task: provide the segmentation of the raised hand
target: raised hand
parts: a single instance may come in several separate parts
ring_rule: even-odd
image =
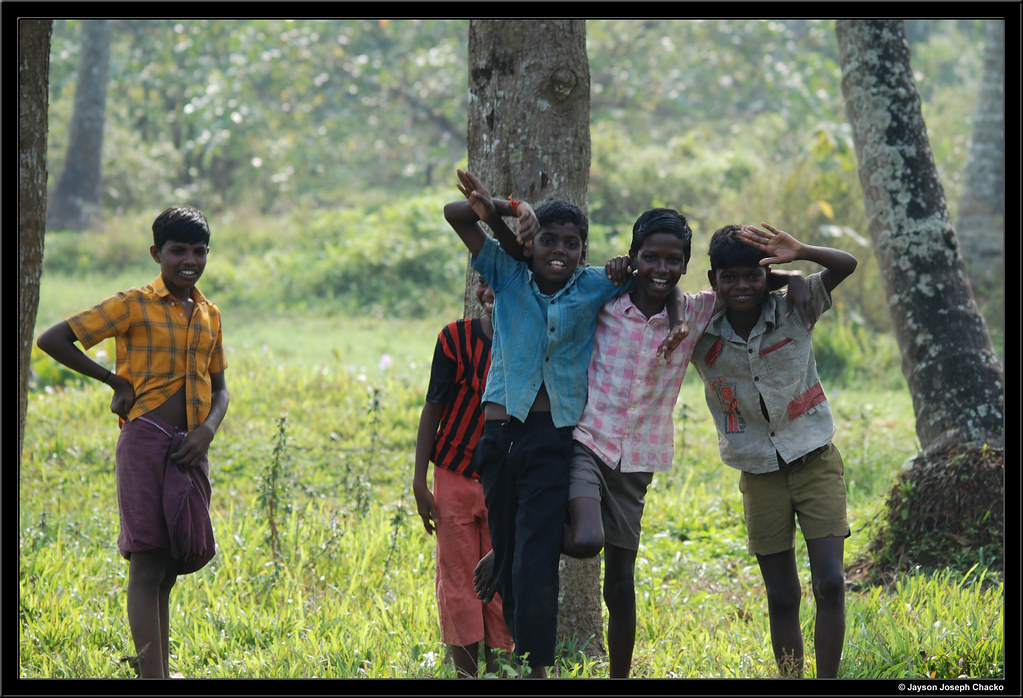
[[[496,213],[496,209],[491,196],[489,192],[476,177],[467,171],[457,170],[459,180],[458,189],[465,196],[474,212],[480,220],[492,220]]]
[[[518,201],[515,207],[517,215],[517,227],[515,233],[516,238],[519,244],[527,251],[531,249],[533,239],[539,231],[539,224],[534,211],[530,204],[524,201]]]
[[[763,266],[774,264],[784,264],[801,258],[804,245],[789,234],[766,223],[760,224],[768,230],[763,230],[754,226],[744,226],[740,237],[744,242],[764,252],[769,256],[759,262]]]

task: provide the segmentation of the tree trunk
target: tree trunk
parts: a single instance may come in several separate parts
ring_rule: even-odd
[[[584,20],[472,20],[469,29],[468,168],[497,196],[509,196],[534,203],[557,198],[570,201],[586,211],[590,156],[589,117],[589,73]],[[561,583],[558,626],[560,638],[585,646],[590,656],[604,656],[599,557],[582,561],[563,556],[561,563]],[[465,302],[467,316],[481,313],[472,290],[475,284],[474,271],[468,269]]]
[[[19,114],[19,173],[18,270],[19,338],[18,342],[19,386],[18,447],[19,471],[25,425],[31,352],[39,295],[44,246],[46,199],[46,145],[47,141],[49,57],[52,20],[24,20],[19,20]]]
[[[962,472],[942,478],[918,477],[935,466],[952,469],[964,460],[954,456],[965,451],[986,453],[1004,447],[1004,374],[972,295],[931,152],[910,65],[910,53],[902,20],[843,20],[836,23],[844,95],[859,164],[859,174],[874,251],[878,261],[916,415],[916,431],[924,454],[902,478],[916,489],[912,497],[893,494],[888,507],[898,510],[888,520],[908,519],[926,528],[1003,526],[995,515],[982,525],[999,498],[995,492],[983,491],[974,503],[961,503]],[[964,511],[966,504],[974,504],[980,511]]]
[[[111,35],[110,20],[82,20],[82,45],[78,68],[74,107],[69,133],[69,140],[63,167],[52,200],[46,223],[49,230],[84,230],[99,212],[101,200],[102,150],[106,97],[109,74],[110,40]]]
[[[1005,25],[1002,19],[985,20],[984,69],[972,131],[969,157],[965,168],[963,194],[958,209],[956,228],[970,280],[977,298],[1002,291],[1004,270],[1004,190],[1005,183],[1004,58]]]

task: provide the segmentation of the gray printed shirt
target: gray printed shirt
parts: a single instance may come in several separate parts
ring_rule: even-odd
[[[764,473],[779,470],[778,456],[788,463],[830,442],[836,431],[832,414],[818,376],[811,335],[805,330],[796,313],[787,318],[788,305],[781,290],[770,293],[761,310],[761,316],[746,341],[738,335],[728,321],[724,308],[715,315],[694,350],[693,361],[704,382],[706,400],[718,430],[721,459],[728,465],[750,473]],[[806,277],[817,316],[831,307],[831,298],[823,284],[820,272]]]

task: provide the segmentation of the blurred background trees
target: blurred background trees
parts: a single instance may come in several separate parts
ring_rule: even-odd
[[[201,206],[214,217],[261,215],[307,224],[307,240],[289,241],[289,254],[274,260],[278,268],[303,269],[280,294],[366,306],[380,294],[360,294],[343,257],[349,248],[376,262],[389,254],[399,258],[392,286],[404,289],[397,302],[383,302],[374,312],[423,312],[433,298],[416,299],[409,288],[434,288],[447,295],[443,281],[458,262],[430,241],[444,225],[430,198],[454,195],[454,167],[466,165],[468,20],[141,20],[110,20],[110,63],[102,146],[100,213],[92,225],[102,228],[118,217],[149,218],[171,201]],[[833,20],[587,20],[586,31],[591,80],[591,162],[587,205],[593,227],[589,257],[599,260],[624,249],[636,214],[654,205],[672,205],[687,213],[696,233],[690,279],[702,285],[705,241],[725,223],[770,221],[812,242],[848,247],[864,261],[840,300],[844,313],[867,332],[891,331],[883,287],[870,248],[851,135],[844,109]],[[980,20],[917,20],[906,20],[914,73],[933,155],[953,220],[957,220],[971,142],[988,142],[972,126],[998,110],[982,108],[979,99],[985,77],[985,23]],[[85,26],[95,20],[55,20],[51,58],[49,164],[51,194],[67,164]],[[1000,281],[975,289],[997,349],[1002,353],[1003,302]],[[413,208],[404,216],[394,209],[403,201]],[[314,257],[304,262],[298,255],[307,248]],[[238,284],[218,291],[245,293]],[[375,278],[392,278],[375,266]],[[111,249],[110,263],[124,268]]]

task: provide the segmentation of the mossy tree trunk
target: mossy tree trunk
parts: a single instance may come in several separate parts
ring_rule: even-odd
[[[902,20],[845,20],[836,22],[844,97],[853,135],[870,234],[888,298],[889,310],[903,359],[902,366],[912,397],[922,454],[904,474],[889,502],[889,522],[904,521],[904,540],[897,541],[904,562],[918,557],[914,545],[935,547],[932,534],[948,536],[949,547],[970,546],[980,530],[1004,526],[998,517],[1000,494],[986,490],[964,502],[961,464],[991,461],[982,454],[999,451],[1004,445],[1004,372],[973,298],[930,148],[910,64],[910,52]],[[927,475],[935,469],[948,472],[944,478]]]
[[[511,196],[534,203],[556,198],[571,201],[586,211],[591,152],[589,130],[590,84],[584,20],[472,20],[469,29],[468,168],[497,196]],[[576,644],[587,642],[586,651],[593,656],[605,655],[602,624],[599,557],[583,561],[562,557],[558,627],[560,638],[573,638]],[[474,295],[475,274],[468,269],[465,301],[466,315],[478,316],[480,311]],[[451,172],[452,190],[457,180]]]
[[[19,330],[18,346],[19,388],[18,443],[19,471],[25,424],[31,351],[39,296],[39,285],[42,269],[46,203],[46,145],[47,141],[49,56],[52,20],[21,19],[18,26],[19,90],[18,116],[19,130],[18,310]]]

